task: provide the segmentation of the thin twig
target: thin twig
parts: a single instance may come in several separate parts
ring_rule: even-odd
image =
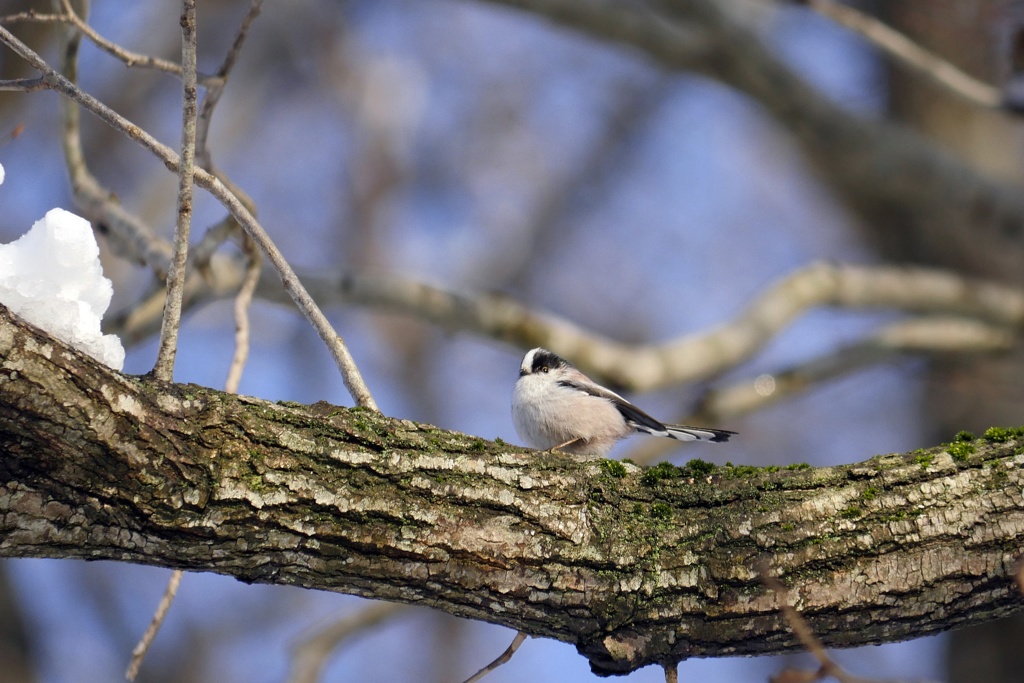
[[[954,94],[975,105],[988,108],[1000,108],[1005,98],[999,89],[966,73],[947,60],[917,44],[904,34],[851,6],[828,0],[806,0],[806,4],[812,9],[862,36],[885,53],[904,65]]]
[[[237,234],[243,235],[239,225],[230,214],[229,214],[205,231],[201,240],[191,248],[189,253],[190,265],[203,272],[210,267],[210,262],[214,255],[225,242],[233,236]]]
[[[409,610],[411,606],[395,603],[375,602],[356,613],[345,617],[331,624],[314,634],[305,638],[293,648],[288,683],[316,683],[320,680],[322,671],[330,655],[336,652],[342,642],[355,635],[365,633],[368,629]]]
[[[248,260],[246,275],[234,302],[235,334],[235,348],[225,385],[225,391],[229,393],[237,393],[244,367],[248,357],[250,332],[249,317],[248,313],[256,287],[259,281],[262,265],[262,254],[249,237],[245,235],[242,249]]]
[[[508,662],[524,641],[528,635],[524,632],[520,631],[516,635],[511,643],[505,651],[489,664],[467,679],[463,683],[474,683],[484,677],[484,676],[500,666]]]
[[[0,17],[0,24],[10,24],[26,22],[43,23],[69,23],[71,20],[66,14],[41,14],[32,9],[22,12]]]
[[[69,0],[60,0],[66,14],[66,20],[99,48],[121,61],[128,67],[150,68],[182,77],[182,66],[175,62],[130,51],[100,35],[81,17],[74,10]],[[212,77],[203,75],[197,75],[198,82],[205,86],[216,79]]]
[[[225,206],[259,246],[278,272],[287,292],[324,342],[340,370],[347,389],[359,406],[379,410],[342,338],[334,329],[298,279],[290,265],[243,202],[214,175],[201,169],[195,169],[195,183],[208,191]],[[155,139],[150,134],[121,116],[54,70],[48,63],[0,25],[0,40],[42,73],[51,88],[76,101],[106,123],[160,158],[168,169],[177,172],[179,157],[175,152]]]
[[[210,161],[207,140],[213,113],[224,91],[230,73],[236,63],[253,22],[260,12],[263,0],[251,0],[250,7],[242,21],[234,40],[216,74],[216,81],[208,85],[198,118],[196,147],[201,166],[209,171],[213,170]]]
[[[327,347],[341,372],[343,381],[350,394],[358,405],[375,411],[379,410],[355,363],[342,338],[333,328],[322,311],[312,299],[285,258],[239,198],[228,190],[215,176],[197,168],[196,175],[197,183],[212,193],[236,218],[249,235],[254,239],[277,270],[286,291],[317,332]]]
[[[197,119],[196,130],[196,163],[202,168],[217,177],[231,193],[238,197],[249,211],[255,215],[255,205],[245,192],[214,166],[207,143],[213,113],[227,84],[229,76],[238,59],[252,24],[261,11],[263,0],[251,0],[250,8],[242,20],[233,42],[216,73],[216,79],[207,85]],[[230,213],[226,218],[210,228],[193,251],[195,267],[206,277],[212,275],[209,269],[209,261],[222,243],[241,228],[238,223]],[[252,243],[251,238],[246,238],[242,249],[246,254],[246,279],[253,270],[253,261],[247,251]],[[239,292],[247,290],[244,281]],[[258,266],[254,272],[260,272]]]
[[[42,78],[29,78],[6,80],[0,80],[0,91],[12,91],[33,92],[49,88],[48,85]]]
[[[195,0],[183,0],[181,21],[182,39],[182,71],[183,93],[181,150],[178,168],[179,182],[177,202],[177,216],[174,251],[167,277],[167,291],[157,359],[153,372],[154,376],[168,382],[172,381],[180,323],[192,213],[197,106],[196,61],[196,9]]]
[[[132,651],[132,658],[125,675],[127,681],[134,681],[138,674],[139,669],[165,618],[174,599],[184,572],[176,569],[170,577],[163,596],[157,608],[149,625],[140,640]]]
[[[216,78],[207,86],[197,119],[196,152],[196,164],[219,179],[233,195],[239,198],[248,211],[255,216],[256,212],[255,205],[249,196],[214,165],[207,142],[214,112],[227,85],[229,76],[237,61],[252,25],[262,8],[262,0],[251,0],[249,10],[243,18],[233,42],[216,73]],[[196,265],[205,275],[211,274],[206,269],[210,257],[220,242],[239,228],[238,222],[230,214],[225,220],[207,232],[198,246]]]
[[[818,681],[831,677],[842,683],[879,683],[849,674],[829,656],[825,648],[814,634],[810,626],[795,607],[789,603],[789,590],[779,579],[772,574],[767,562],[760,562],[756,568],[762,583],[777,595],[780,609],[794,633],[802,644],[820,663],[817,672],[793,672],[799,675],[806,674],[801,680]],[[779,683],[796,678],[785,671],[779,676],[770,678],[771,683]]]

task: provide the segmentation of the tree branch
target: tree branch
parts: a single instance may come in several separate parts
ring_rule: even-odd
[[[902,346],[907,352],[957,350],[941,344],[955,342],[960,350],[979,352],[1004,347],[1008,334],[1024,328],[1024,290],[936,269],[892,266],[865,266],[819,262],[794,271],[770,285],[735,318],[713,329],[680,337],[661,343],[625,344],[541,310],[533,309],[500,293],[462,294],[403,277],[343,274],[321,277],[302,275],[311,296],[325,306],[346,304],[417,317],[448,330],[464,331],[523,347],[543,346],[574,360],[580,367],[625,390],[646,391],[707,379],[751,357],[801,314],[816,307],[889,310],[946,316],[946,321],[920,321],[890,328],[879,344],[898,345],[892,334],[901,330]],[[116,332],[129,347],[155,332],[162,300],[155,296],[112,318],[107,331]],[[190,305],[235,294],[243,272],[234,262],[223,259],[212,267],[210,280],[194,279],[185,294]],[[274,277],[264,274],[257,293],[263,299],[285,304],[289,300]],[[950,327],[950,318],[957,316],[988,322],[995,326],[963,324],[958,328]],[[932,333],[927,344],[911,339],[911,331],[927,329]],[[949,332],[941,338],[934,334],[943,323]]]
[[[1004,106],[1004,94],[997,88],[968,74],[943,57],[920,46],[907,36],[874,17],[855,8],[832,0],[805,0],[808,7],[859,34],[892,59],[949,92],[976,106],[994,109]]]
[[[174,247],[166,280],[166,292],[158,353],[153,373],[158,378],[165,381],[172,381],[180,327],[192,217],[194,176],[195,166],[197,105],[196,38],[197,25],[195,0],[183,0],[180,24],[182,32],[182,129],[178,171],[179,176]]]
[[[695,460],[682,469],[663,464],[655,468],[523,450],[363,410],[278,404],[113,372],[1,311],[0,331],[0,552],[3,556],[108,559],[227,574],[243,581],[297,585],[426,606],[575,644],[599,674],[614,674],[691,657],[781,652],[799,647],[771,592],[761,585],[755,564],[764,560],[789,587],[795,604],[826,646],[851,646],[910,638],[1004,615],[1022,606],[1011,580],[1024,527],[1024,431],[994,432],[987,439],[840,467],[720,468]]]
[[[494,660],[467,679],[464,683],[475,683],[497,668],[507,663],[526,639],[527,634],[522,632],[518,632],[509,646]]]
[[[60,0],[61,7],[64,11],[64,15],[59,15],[72,24],[77,30],[88,38],[96,47],[121,61],[128,67],[150,68],[181,77],[183,73],[182,65],[176,62],[130,51],[112,41],[106,39],[97,32],[81,17],[74,10],[69,0]],[[205,76],[198,76],[198,81],[204,85],[211,79]]]

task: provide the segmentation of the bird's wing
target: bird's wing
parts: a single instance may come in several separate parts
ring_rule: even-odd
[[[637,431],[661,437],[667,437],[682,441],[698,441],[725,442],[736,433],[731,431],[682,425],[668,425],[659,421],[614,392],[591,381],[581,374],[579,378],[573,378],[560,381],[559,385],[608,400],[616,407],[627,423]]]
[[[657,420],[612,391],[588,380],[569,379],[559,381],[560,385],[586,393],[590,395],[606,399],[618,409],[628,424],[640,431],[662,435],[667,435],[666,425]]]

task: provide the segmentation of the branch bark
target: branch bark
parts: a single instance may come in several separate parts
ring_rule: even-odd
[[[755,567],[765,562],[790,588],[788,595],[826,646],[851,646],[910,638],[1004,615],[1022,606],[1011,577],[1024,529],[1024,430],[989,434],[991,438],[839,467],[721,468],[700,462],[643,469],[627,463],[534,452],[358,409],[280,404],[112,372],[0,310],[0,552],[2,556],[107,559],[226,574],[244,581],[296,585],[428,606],[575,644],[598,674],[625,673],[650,663],[671,664],[688,657],[772,653],[798,648],[773,592],[763,587]]]

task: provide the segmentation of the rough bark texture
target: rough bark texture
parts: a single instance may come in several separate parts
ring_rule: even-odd
[[[770,653],[799,647],[777,609],[777,596],[762,587],[755,567],[764,562],[792,588],[790,598],[828,645],[848,646],[910,638],[1007,614],[1022,604],[1011,577],[1024,527],[1024,432],[991,433],[990,438],[911,454],[879,456],[858,465],[815,469],[803,466],[777,468],[715,467],[703,462],[643,469],[633,465],[522,450],[435,428],[325,404],[285,405],[114,373],[27,326],[0,310],[0,555],[119,560],[226,574],[248,582],[289,584],[436,607],[444,611],[574,643],[599,674],[623,673],[653,662],[673,662],[686,657]]]

